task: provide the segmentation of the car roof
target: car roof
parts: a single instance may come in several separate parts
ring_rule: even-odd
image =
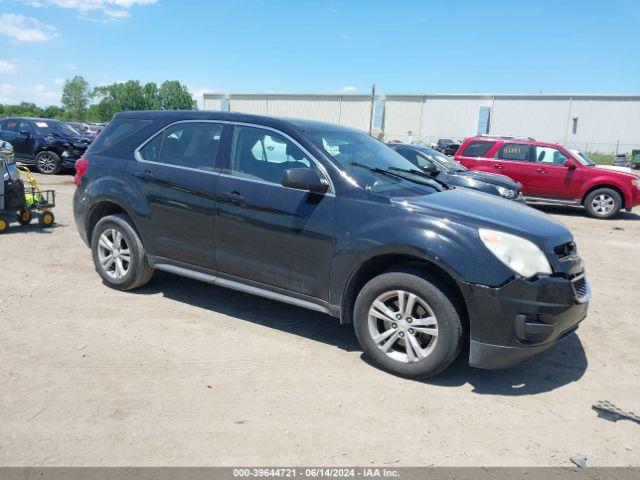
[[[533,139],[528,138],[516,137],[510,137],[506,136],[502,137],[478,136],[470,137],[466,141],[480,141],[493,142],[514,143],[543,146],[558,147],[564,148],[563,146],[557,143],[551,142],[538,141]]]
[[[114,118],[130,118],[154,120],[161,120],[168,122],[186,120],[216,120],[249,123],[277,128],[282,128],[293,129],[301,131],[334,131],[355,132],[362,133],[361,131],[353,128],[319,121],[281,117],[247,114],[235,112],[185,110],[130,111],[117,113]]]

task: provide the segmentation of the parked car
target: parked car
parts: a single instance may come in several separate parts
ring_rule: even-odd
[[[86,124],[81,122],[66,122],[66,123],[79,133],[83,135],[85,135],[89,133],[89,125]]]
[[[14,147],[16,160],[27,165],[34,165],[40,173],[50,175],[59,173],[63,169],[73,169],[76,161],[86,150],[92,139],[81,134],[68,124],[57,120],[26,118],[6,118],[0,120],[0,139],[11,143]]]
[[[439,139],[436,144],[436,150],[449,156],[454,156],[459,148],[461,144],[456,142],[450,139]]]
[[[105,124],[98,124],[92,123],[94,124],[88,124],[87,126],[88,134],[93,135],[94,137],[98,135],[102,130],[104,128]]]
[[[454,158],[469,169],[488,172],[498,172],[515,180],[522,184],[522,192],[527,202],[579,206],[583,206],[591,216],[603,219],[614,217],[622,208],[629,211],[634,207],[640,205],[640,178],[630,172],[616,171],[598,166],[584,153],[577,150],[570,150],[556,144],[512,137],[474,137],[466,140]]]
[[[512,200],[524,201],[520,191],[521,185],[508,177],[494,173],[473,171],[468,169],[449,157],[435,150],[422,146],[410,144],[392,143],[387,145],[397,152],[417,167],[441,181],[455,186],[473,189]]]
[[[144,286],[158,269],[337,316],[343,324],[352,324],[365,354],[384,369],[408,377],[433,376],[447,367],[470,340],[469,364],[487,368],[505,367],[544,351],[573,331],[586,315],[590,289],[570,230],[549,216],[526,206],[462,188],[451,188],[433,179],[384,144],[359,130],[324,123],[221,112],[119,112],[77,163],[74,217],[81,237],[91,249],[95,268],[107,286],[126,291]]]

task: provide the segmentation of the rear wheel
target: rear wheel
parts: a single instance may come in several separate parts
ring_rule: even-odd
[[[57,174],[61,170],[62,166],[60,158],[56,153],[48,151],[44,151],[39,153],[36,157],[36,167],[39,172],[46,175],[53,175]]]
[[[96,225],[92,234],[92,252],[95,268],[108,286],[121,290],[131,290],[144,285],[150,280],[153,274],[153,268],[149,265],[142,242],[129,217],[123,213],[104,217]]]
[[[55,218],[55,217],[53,213],[49,211],[44,211],[39,218],[39,222],[40,226],[45,227],[49,227],[54,224]]]
[[[614,190],[609,188],[600,188],[593,191],[588,195],[586,197],[583,204],[590,216],[602,219],[607,219],[616,215],[622,207],[622,200],[620,194]]]
[[[4,233],[8,230],[9,226],[9,224],[8,220],[4,217],[1,217],[0,215],[0,234]]]
[[[357,337],[366,355],[382,368],[392,373],[411,378],[426,378],[436,375],[449,366],[459,353],[462,346],[463,335],[462,324],[448,289],[436,279],[423,276],[417,272],[405,271],[398,271],[383,274],[369,281],[363,288],[357,298],[354,311],[354,325]]]

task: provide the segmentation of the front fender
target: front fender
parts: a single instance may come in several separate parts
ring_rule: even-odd
[[[591,179],[583,185],[580,194],[581,201],[582,199],[583,201],[587,193],[595,188],[604,187],[602,188],[614,187],[622,193],[625,206],[629,206],[633,201],[632,196],[631,185],[627,185],[617,179],[611,178],[611,176],[601,175]]]
[[[493,256],[480,241],[475,228],[445,219],[405,209],[389,204],[370,203],[367,209],[364,202],[350,199],[339,199],[336,210],[334,254],[331,267],[330,302],[339,306],[349,281],[361,266],[374,258],[386,255],[404,255],[430,262],[446,272],[457,282],[469,282],[493,286],[501,285],[514,274]],[[352,220],[358,218],[357,223]]]

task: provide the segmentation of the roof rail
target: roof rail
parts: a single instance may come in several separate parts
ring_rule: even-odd
[[[477,137],[489,138],[504,139],[518,139],[522,140],[535,141],[535,139],[531,137],[519,136],[508,135],[488,134],[478,134]]]

